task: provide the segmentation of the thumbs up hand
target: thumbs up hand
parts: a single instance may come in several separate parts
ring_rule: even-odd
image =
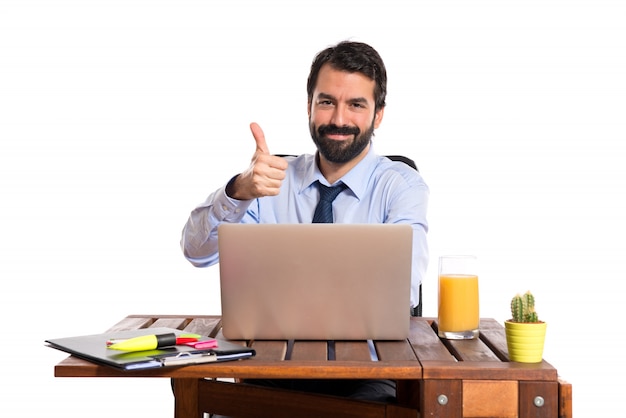
[[[235,199],[242,200],[250,200],[260,197],[278,195],[282,182],[286,175],[286,171],[288,164],[284,158],[278,157],[270,154],[263,131],[257,123],[251,123],[250,126],[256,145],[256,149],[248,169],[239,175],[226,191],[229,196]]]

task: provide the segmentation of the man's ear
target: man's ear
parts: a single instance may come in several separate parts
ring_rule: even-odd
[[[374,121],[374,128],[377,129],[381,123],[383,118],[384,112],[384,106],[376,111]]]

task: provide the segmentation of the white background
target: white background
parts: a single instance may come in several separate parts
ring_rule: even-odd
[[[179,246],[180,232],[190,210],[234,174],[245,168],[255,147],[247,125],[256,120],[263,127],[272,153],[298,153],[314,151],[307,129],[305,84],[312,58],[320,50],[345,38],[368,42],[378,50],[387,64],[389,79],[388,108],[374,141],[378,153],[402,153],[415,159],[431,189],[430,222],[431,263],[425,285],[424,316],[436,316],[436,257],[449,253],[474,253],[481,261],[481,315],[505,321],[511,296],[530,289],[535,293],[540,317],[549,323],[544,355],[574,387],[575,417],[618,417],[623,385],[617,384],[624,372],[619,320],[623,317],[624,244],[626,105],[626,9],[624,2],[603,0],[481,1],[186,1],[4,0],[0,2],[0,255],[2,330],[1,340],[0,415],[4,417],[172,417],[174,407],[167,379],[78,379],[53,377],[53,366],[66,356],[43,345],[44,339],[101,332],[130,313],[219,314],[218,268],[195,269],[183,258]]]

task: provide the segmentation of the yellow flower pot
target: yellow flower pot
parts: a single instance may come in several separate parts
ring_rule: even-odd
[[[509,321],[505,321],[505,332],[509,357],[510,361],[526,363],[537,363],[542,361],[544,344],[547,325],[545,322],[531,323],[520,323]]]

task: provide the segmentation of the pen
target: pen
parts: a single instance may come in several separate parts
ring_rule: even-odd
[[[179,344],[184,344],[197,341],[200,337],[199,335],[191,334],[182,335],[178,337],[173,333],[167,333],[169,334],[151,335],[142,336],[121,340],[111,340],[107,341],[107,348],[122,351],[143,351],[169,347]]]

